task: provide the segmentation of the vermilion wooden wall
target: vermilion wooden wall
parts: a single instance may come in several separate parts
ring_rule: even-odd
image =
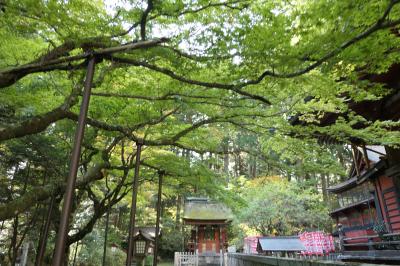
[[[385,223],[387,223],[389,228],[387,228],[393,232],[400,232],[400,213],[399,196],[393,181],[393,177],[381,176],[377,178],[375,183],[378,194],[380,205]]]

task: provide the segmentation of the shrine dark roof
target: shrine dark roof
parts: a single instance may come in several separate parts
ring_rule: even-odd
[[[338,193],[351,188],[357,185],[357,176],[355,176],[353,177],[348,179],[343,182],[340,183],[329,187],[328,186],[327,190],[334,193]]]
[[[205,198],[188,198],[185,202],[183,219],[188,220],[232,220],[233,216],[231,210],[221,203],[215,202]]]
[[[346,102],[350,111],[355,113],[361,116],[370,122],[387,120],[396,121],[400,119],[400,77],[399,73],[400,69],[400,63],[391,65],[385,73],[375,74],[360,74],[359,79],[362,80],[367,80],[372,83],[380,84],[384,87],[391,90],[388,94],[379,99],[358,101],[350,100]],[[347,119],[348,113],[350,112],[338,113],[331,113],[327,112],[320,118],[318,122],[311,123],[301,120],[301,114],[298,114],[290,118],[289,123],[294,126],[311,125],[320,127],[324,127],[332,125],[341,117]],[[335,136],[324,133],[315,132],[313,135],[321,142],[326,143],[344,143]],[[361,144],[365,142],[355,136],[347,136],[349,141],[356,144]],[[365,128],[366,124],[364,123],[358,123],[352,126],[355,129]],[[307,97],[303,100],[307,102],[313,99],[313,97]],[[392,129],[398,131],[398,127]]]
[[[134,236],[138,235],[140,230],[141,233],[142,232],[143,235],[148,236],[152,238],[156,237],[155,236],[155,227],[148,226],[146,227],[135,227],[134,232]],[[161,229],[160,228],[159,234],[161,233]]]
[[[346,180],[346,181],[340,183],[327,188],[327,190],[333,193],[339,193],[347,190],[356,186],[357,185],[362,183],[368,179],[373,177],[377,173],[386,166],[386,164],[385,160],[380,160],[380,161],[371,167],[371,168],[364,172],[359,176],[355,176]]]
[[[144,231],[140,230],[135,234],[135,235],[133,239],[137,240],[138,239],[146,239],[147,241],[154,242],[155,240],[155,238],[148,233]]]
[[[263,252],[264,251],[303,251],[305,250],[305,246],[303,244],[297,236],[289,236],[287,237],[265,237],[259,238],[259,245]]]

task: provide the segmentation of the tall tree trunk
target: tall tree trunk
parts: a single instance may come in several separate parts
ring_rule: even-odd
[[[340,163],[343,167],[344,168],[346,169],[346,164],[343,154],[344,156],[344,146],[343,149],[339,149],[337,152],[337,155]],[[347,176],[341,176],[340,179],[341,182],[345,181],[347,178]],[[351,171],[354,169],[350,170]]]
[[[182,198],[181,194],[178,194],[177,198],[176,199],[176,218],[175,222],[176,228],[179,228],[181,223],[180,224],[181,216],[181,208]]]
[[[308,173],[306,173],[304,179],[305,181],[309,181],[311,178],[310,174]]]
[[[13,220],[12,230],[13,232],[12,234],[10,246],[8,252],[9,261],[11,262],[11,265],[15,265],[16,264],[17,254],[18,249],[17,246],[18,228],[19,220],[19,216],[17,215]]]
[[[240,152],[237,153],[238,159],[238,169],[239,175],[244,175],[245,173],[243,158],[241,157]]]
[[[253,161],[252,176],[253,178],[257,177],[257,156],[253,156]]]
[[[76,247],[75,245],[74,255],[72,265],[73,266],[77,265],[76,264],[77,250],[78,252],[79,241],[75,243]]]
[[[238,156],[236,152],[234,155],[234,176],[237,177],[239,176],[239,165]]]
[[[326,180],[327,188],[331,186],[331,178],[329,173],[326,177]],[[328,194],[329,196],[329,193]]]
[[[107,211],[106,214],[105,225],[104,238],[103,253],[102,266],[105,266],[106,264],[107,248],[108,231],[109,225],[109,217],[111,209],[110,210],[111,206]]]
[[[327,202],[328,200],[327,183],[327,175],[325,174],[321,174],[321,179],[322,193],[324,202]]]
[[[49,233],[54,204],[55,200],[55,196],[52,196],[49,203],[49,208],[48,206],[47,212],[43,217],[43,223],[41,227],[40,239],[39,240],[36,258],[35,261],[35,265],[37,266],[41,266],[42,264],[46,249],[47,241]]]
[[[223,148],[224,153],[223,166],[223,171],[225,175],[229,178],[229,155],[228,153],[229,151],[227,146],[224,146]]]

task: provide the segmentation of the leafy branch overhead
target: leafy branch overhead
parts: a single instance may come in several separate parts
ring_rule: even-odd
[[[158,174],[165,173],[163,193],[163,222],[167,223],[165,244],[170,252],[179,248],[185,233],[180,227],[183,198],[190,196],[208,196],[224,202],[232,208],[237,218],[234,223],[236,230],[255,230],[261,233],[294,233],[305,228],[329,225],[324,216],[318,217],[317,212],[326,212],[327,186],[345,178],[351,152],[346,143],[366,143],[393,146],[400,145],[397,99],[398,93],[400,0],[317,1],[211,0],[61,1],[0,0],[0,225],[11,236],[5,240],[0,235],[0,252],[7,254],[7,263],[16,260],[18,247],[27,235],[32,242],[37,240],[50,203],[55,205],[50,230],[57,230],[65,184],[88,61],[95,58],[95,72],[80,161],[67,248],[82,243],[82,254],[92,247],[100,248],[90,241],[101,235],[105,214],[110,213],[115,243],[126,235],[137,143],[143,144],[138,201],[138,224],[147,225],[155,222],[154,208]],[[285,198],[294,199],[289,211],[301,207],[304,212],[289,217],[279,217],[279,210],[285,203]],[[277,203],[265,212],[259,212],[259,206],[264,205],[265,198]],[[287,220],[287,227],[280,222],[280,218]]]
[[[84,63],[76,66],[71,66],[71,62],[82,60],[91,56],[95,56],[100,59],[108,59],[113,61],[122,62],[129,65],[148,67],[152,70],[163,73],[182,82],[206,87],[232,90],[237,93],[246,95],[269,104],[268,100],[264,99],[260,96],[256,96],[240,91],[246,86],[260,83],[263,79],[269,76],[279,78],[291,78],[305,74],[318,67],[347,48],[368,37],[377,31],[397,26],[400,22],[400,19],[394,20],[387,19],[393,8],[400,1],[391,0],[381,17],[379,17],[375,23],[359,34],[343,43],[320,58],[305,68],[297,70],[293,72],[281,73],[269,70],[266,70],[255,79],[248,79],[245,77],[240,77],[244,82],[237,82],[230,84],[204,82],[182,77],[170,70],[143,62],[110,56],[116,53],[120,53],[136,49],[144,49],[156,46],[162,43],[168,42],[169,37],[147,41],[145,37],[147,18],[154,6],[153,1],[149,1],[146,9],[143,13],[140,22],[140,27],[141,41],[136,41],[107,48],[107,44],[114,43],[111,38],[107,40],[103,37],[94,37],[83,40],[70,40],[55,48],[39,58],[35,59],[31,63],[20,66],[3,69],[0,73],[2,79],[1,87],[5,87],[11,85],[24,76],[33,73],[42,72],[46,72],[54,70],[72,70],[78,68],[84,67]],[[86,51],[85,53],[67,57],[62,56],[77,48],[80,48]],[[199,12],[210,7],[219,6],[210,4],[196,11]],[[100,47],[101,49],[95,50]]]

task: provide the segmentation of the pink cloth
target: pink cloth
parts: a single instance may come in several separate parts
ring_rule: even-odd
[[[307,255],[319,255],[328,254],[335,251],[334,246],[333,237],[330,235],[319,231],[317,232],[305,232],[299,235],[299,237],[306,249],[306,251],[302,252],[302,254]]]
[[[258,238],[261,236],[252,236],[244,238],[244,253],[251,254],[257,254],[257,248]]]

